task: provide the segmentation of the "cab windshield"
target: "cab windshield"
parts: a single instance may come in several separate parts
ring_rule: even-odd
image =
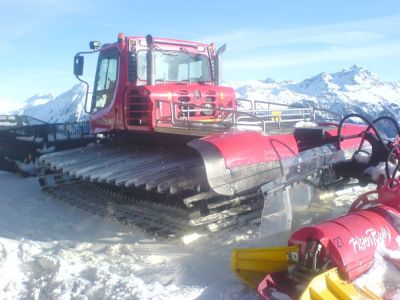
[[[189,81],[204,82],[211,81],[209,61],[206,55],[194,54],[184,52],[172,51],[153,51],[154,71],[155,75],[154,82],[174,82]],[[138,78],[143,81],[147,81],[147,62],[146,57],[147,51],[139,51],[137,57],[137,62]]]

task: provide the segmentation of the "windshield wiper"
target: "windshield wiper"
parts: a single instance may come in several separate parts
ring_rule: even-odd
[[[190,53],[187,49],[181,47],[180,50],[181,51],[187,54],[191,54]]]
[[[166,52],[160,52],[164,55],[173,56],[178,56],[179,54],[180,53]]]

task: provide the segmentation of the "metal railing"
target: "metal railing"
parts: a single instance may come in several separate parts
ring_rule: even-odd
[[[159,110],[156,110],[156,126],[163,123],[167,123],[177,127],[194,128],[212,129],[217,130],[218,128],[225,129],[234,127],[237,123],[238,115],[244,115],[257,121],[259,126],[264,130],[265,128],[265,123],[263,119],[259,117],[246,112],[235,110],[234,109],[218,108],[205,107],[201,105],[176,103],[171,102],[167,100],[156,100],[156,107],[158,107],[160,103],[166,103],[169,107],[171,114],[167,116],[168,120],[159,115]],[[209,113],[211,110],[214,115],[214,119],[195,119],[190,115],[193,113]],[[176,114],[177,110],[182,113],[182,117],[177,117]],[[220,113],[216,116],[214,113],[216,112]],[[205,114],[204,117],[208,117]]]
[[[90,135],[91,133],[91,127],[89,122],[76,122],[74,123],[62,123],[48,124],[48,134],[53,134],[55,137],[57,134],[61,134],[69,138],[73,136],[79,136]]]
[[[249,109],[246,109],[246,111],[250,110],[254,110],[259,111],[264,109],[271,110],[279,110],[280,107],[284,107],[292,109],[313,109],[313,120],[317,120],[319,115],[319,120],[330,121],[340,121],[343,117],[343,115],[327,109],[320,108],[316,108],[292,104],[287,104],[279,103],[268,101],[248,99],[238,98],[237,101],[239,107],[245,108],[245,105],[240,103],[248,103]]]
[[[0,115],[0,130],[15,127],[19,127],[32,125],[36,125],[47,124],[47,123],[43,121],[29,116],[23,115],[17,115],[13,114],[15,115]]]
[[[160,108],[165,104],[171,114],[161,115],[162,109],[156,109],[156,127],[162,127],[162,124],[168,124],[177,127],[191,129],[193,128],[202,129],[223,130],[229,128],[252,127],[259,128],[262,132],[266,133],[269,128],[280,128],[284,124],[288,125],[303,121],[308,122],[312,122],[316,120],[316,111],[330,114],[338,117],[334,119],[321,118],[326,121],[340,120],[341,116],[339,114],[323,109],[316,109],[309,107],[294,106],[287,104],[245,99],[238,99],[238,105],[243,107],[239,102],[244,102],[249,103],[249,109],[237,110],[233,109],[209,107],[186,103],[180,103],[157,99],[155,107]],[[203,117],[207,117],[207,115],[213,115],[213,119],[200,119],[191,115],[195,113],[203,113]],[[180,116],[176,116],[179,110]]]
[[[7,116],[0,116],[0,135],[4,137],[5,136],[17,138],[21,139],[31,137],[33,141],[38,140],[50,140],[55,141],[82,138],[86,136],[91,136],[91,127],[88,121],[69,123],[48,123],[26,116],[15,116],[11,115]]]

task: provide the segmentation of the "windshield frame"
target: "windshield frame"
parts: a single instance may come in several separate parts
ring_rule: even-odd
[[[205,54],[188,52],[184,51],[174,50],[156,49],[152,51],[154,56],[154,53],[159,53],[169,55],[177,56],[182,55],[186,55],[190,57],[200,57],[200,62],[201,70],[201,77],[190,77],[190,73],[189,69],[187,78],[183,79],[176,79],[174,80],[162,78],[154,78],[154,82],[167,82],[171,83],[178,82],[176,83],[189,81],[192,82],[199,82],[201,83],[212,82],[212,75],[209,57]],[[147,64],[146,55],[148,51],[147,49],[141,49],[136,52],[136,67],[137,79],[141,81],[147,81]],[[153,56],[154,65],[157,69],[157,64],[155,61],[155,57]],[[193,61],[188,63],[187,65],[197,60],[193,59]],[[198,79],[202,78],[202,80]],[[143,64],[145,67],[144,69]]]

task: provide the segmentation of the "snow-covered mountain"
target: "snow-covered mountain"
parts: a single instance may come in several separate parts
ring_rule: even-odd
[[[377,76],[366,69],[358,66],[354,66],[335,73],[322,73],[300,82],[286,81],[277,82],[272,79],[260,80],[235,81],[226,83],[235,89],[238,96],[242,98],[275,102],[289,104],[302,104],[334,111],[343,115],[353,112],[362,114],[368,117],[373,118],[382,115],[388,115],[397,116],[400,109],[400,81],[394,82],[383,82]],[[84,111],[85,86],[79,83],[70,90],[55,98],[51,94],[36,95],[26,100],[18,112],[49,122],[69,122],[85,120],[87,116]]]
[[[385,114],[397,116],[397,113],[400,107],[400,81],[394,82],[385,82],[380,80],[377,76],[366,69],[358,66],[353,67],[334,73],[322,73],[298,83],[293,81],[288,81],[276,82],[270,79],[262,81],[246,81],[230,82],[229,84],[234,87],[239,97],[248,99],[261,100],[290,104],[305,104],[317,108],[327,109],[344,115],[352,112],[359,113],[372,118]]]
[[[29,98],[25,103],[20,113],[22,113],[50,123],[58,123],[82,121],[87,119],[87,115],[84,111],[84,103],[86,90],[84,85],[78,84],[68,91],[55,98],[48,94],[46,95],[39,95]]]
[[[23,109],[28,109],[37,106],[43,105],[54,99],[53,95],[49,94],[35,94],[35,95],[27,99],[23,104]]]
[[[85,121],[88,117],[84,110],[85,94],[86,92],[85,85],[77,84],[68,91],[54,98],[51,94],[37,94],[29,98],[23,102],[16,102],[4,98],[0,98],[0,114],[23,114],[51,123],[59,123],[81,121]]]

